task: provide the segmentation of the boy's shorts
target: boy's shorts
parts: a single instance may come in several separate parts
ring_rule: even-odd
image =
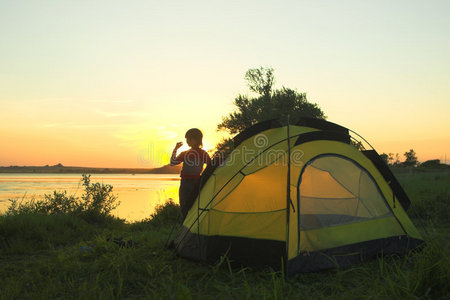
[[[199,179],[183,178],[181,178],[179,192],[179,199],[181,210],[183,217],[183,219],[185,219],[189,210],[193,204],[194,200],[195,200],[194,197],[198,188]]]

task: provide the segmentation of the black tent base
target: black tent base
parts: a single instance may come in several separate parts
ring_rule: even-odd
[[[226,255],[234,264],[239,264],[244,266],[257,267],[271,267],[276,270],[280,269],[283,260],[285,256],[285,242],[281,241],[222,236],[206,236],[193,233],[183,226],[175,238],[174,243],[178,254],[182,257],[205,262],[214,263],[218,261],[221,257]]]
[[[403,254],[413,249],[420,248],[424,241],[404,236],[398,236],[368,241],[320,251],[308,252],[303,252],[288,262],[287,266],[282,267],[285,260],[286,246],[285,242],[280,241],[223,236],[206,236],[193,233],[183,226],[174,241],[175,248],[179,256],[193,260],[211,263],[216,263],[225,255],[234,265],[260,268],[269,267],[275,270],[284,269],[288,275],[304,272],[312,272],[335,268],[348,267],[370,259],[378,255]]]
[[[413,249],[420,249],[424,242],[418,239],[410,238],[406,236],[394,236],[396,237],[383,238],[344,246],[320,251],[300,253],[297,257],[288,261],[287,275],[290,275],[301,272],[313,272],[327,269],[348,267],[366,261],[379,255],[404,254]]]

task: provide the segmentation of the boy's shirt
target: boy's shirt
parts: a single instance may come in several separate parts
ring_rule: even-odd
[[[183,166],[181,172],[180,177],[184,178],[188,178],[195,179],[200,178],[200,175],[203,169],[203,165],[205,164],[209,165],[211,163],[211,159],[206,151],[200,148],[192,148],[188,150],[182,152],[177,156],[175,158],[176,152],[174,149],[170,163],[170,165],[176,165],[183,162]]]

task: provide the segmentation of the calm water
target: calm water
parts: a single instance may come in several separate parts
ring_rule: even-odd
[[[173,174],[138,174],[134,175],[128,174],[95,174],[91,176],[91,182],[98,182],[113,185],[113,191],[121,202],[120,206],[112,213],[129,221],[135,221],[143,219],[153,213],[156,205],[165,203],[170,198],[178,202],[179,175]],[[27,201],[31,199],[42,199],[44,195],[51,193],[55,190],[60,191],[66,190],[68,194],[74,194],[80,196],[83,192],[83,187],[81,183],[81,174],[0,174],[0,212],[4,212],[9,205],[8,199],[23,199]]]

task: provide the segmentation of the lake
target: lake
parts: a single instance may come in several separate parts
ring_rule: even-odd
[[[130,222],[141,220],[148,217],[154,212],[156,205],[163,204],[171,198],[178,203],[179,175],[175,174],[93,174],[91,177],[91,183],[97,182],[113,185],[113,193],[117,195],[118,199],[121,203],[112,213],[114,215],[124,219]],[[34,174],[26,173],[20,174],[4,173],[0,175],[0,213],[5,211],[10,203],[8,199],[23,199],[23,201],[28,201],[32,199],[43,199],[45,194],[53,193],[54,190],[61,191],[66,190],[68,194],[73,194],[79,196],[83,193],[83,187],[81,183],[81,174]]]

